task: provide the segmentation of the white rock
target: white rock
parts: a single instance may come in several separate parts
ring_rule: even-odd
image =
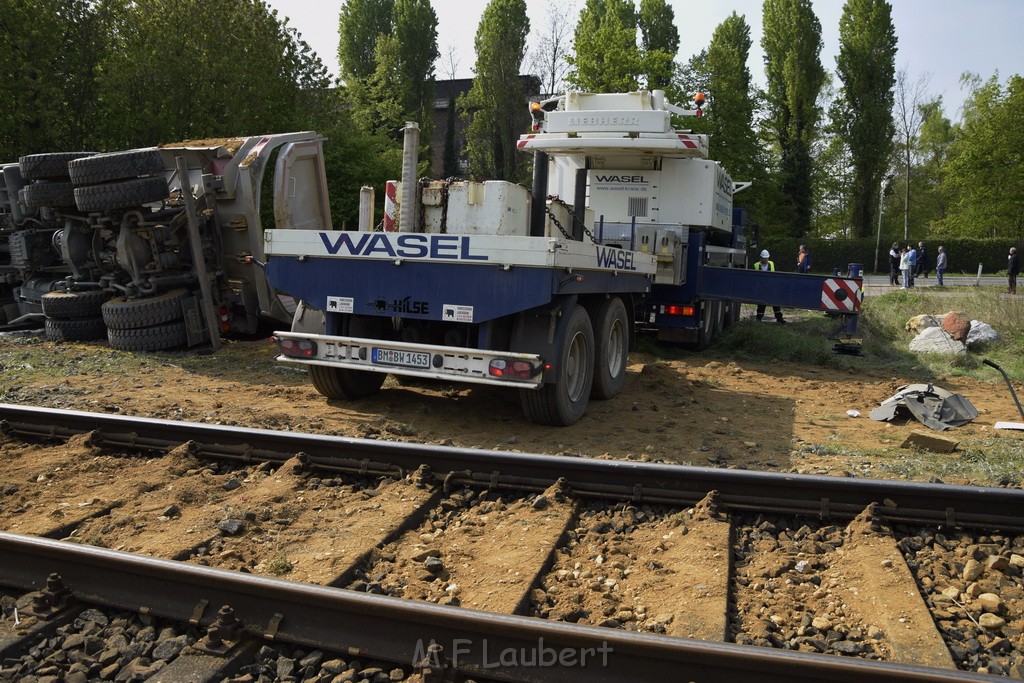
[[[929,353],[951,355],[962,355],[966,353],[966,346],[955,340],[942,328],[935,327],[924,329],[910,344],[909,349],[914,352],[921,353]]]
[[[970,330],[966,342],[967,347],[971,347],[977,344],[993,343],[1001,341],[1001,337],[989,324],[976,320],[972,320]]]

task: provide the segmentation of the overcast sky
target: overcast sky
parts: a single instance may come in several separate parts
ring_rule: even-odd
[[[976,72],[986,79],[997,72],[1003,82],[1012,74],[1024,72],[1024,41],[1020,35],[1024,22],[1024,0],[891,0],[898,43],[897,68],[908,66],[912,79],[930,74],[929,93],[943,95],[948,114],[955,117],[964,97],[958,80],[964,71]],[[751,28],[754,45],[749,64],[756,82],[763,85],[763,54],[760,49],[762,0],[670,0],[681,36],[680,60],[684,60],[708,46],[715,27],[733,11],[745,16]],[[338,15],[343,0],[267,0],[269,5],[283,15],[319,55],[332,74],[337,75]],[[471,77],[475,59],[473,42],[478,22],[486,4],[485,0],[431,0],[438,17],[438,45],[443,56],[454,45],[459,63],[457,77]],[[839,0],[816,0],[812,3],[822,26],[824,43],[822,62],[827,69],[834,70],[838,43],[838,25],[843,3]],[[548,0],[527,0],[529,17],[535,30],[547,25]],[[574,21],[584,0],[561,0],[577,10],[573,15]],[[438,65],[438,78],[446,78],[446,69]]]

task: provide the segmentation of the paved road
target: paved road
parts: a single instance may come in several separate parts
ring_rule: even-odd
[[[872,275],[864,275],[865,295],[879,295],[899,288],[890,286],[888,275]],[[979,281],[975,276],[958,275],[952,276],[946,275],[943,282],[947,286],[975,286]],[[984,276],[979,279],[982,286],[996,287],[1001,286],[1005,288],[1007,282],[1005,277],[997,276]],[[915,287],[930,288],[937,286],[937,281],[933,273],[927,278],[915,277]]]

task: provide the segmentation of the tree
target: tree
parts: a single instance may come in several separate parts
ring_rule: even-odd
[[[391,34],[393,27],[392,17],[395,0],[349,0],[341,7],[339,19],[339,41],[338,56],[342,79],[348,82],[353,80],[364,81],[372,75],[376,68],[377,42],[380,36]]]
[[[567,58],[571,51],[572,37],[572,26],[570,20],[570,11],[567,0],[556,0],[547,4],[547,24],[539,33],[539,38],[529,58],[529,71],[540,78],[542,93],[551,96],[563,91],[565,79],[569,69]]]
[[[921,76],[911,84],[908,68],[904,67],[896,74],[895,100],[894,104],[898,146],[903,167],[904,199],[903,213],[904,217],[904,240],[909,239],[912,176],[915,160],[915,149],[923,120],[922,106],[930,77],[926,75]]]
[[[891,106],[895,81],[895,57],[897,41],[891,15],[891,7],[886,0],[846,0],[840,22],[840,49],[836,62],[849,117],[849,142],[854,175],[852,194],[852,226],[855,237],[868,237],[874,230],[880,183],[888,172],[893,148],[894,127]]]
[[[1024,215],[1020,210],[1020,197],[1024,196],[1024,143],[1024,76],[1014,74],[1004,85],[994,76],[985,82],[967,81],[973,89],[965,105],[963,120],[956,131],[957,139],[951,146],[944,165],[943,189],[950,197],[948,213],[941,226],[946,233],[968,237],[1001,237],[1016,240],[1024,239]]]
[[[99,53],[97,15],[87,0],[7,0],[0,4],[0,33],[3,37],[0,52],[0,101],[4,102],[4,114],[0,118],[0,160],[11,161],[24,154],[53,151],[82,150],[96,144],[93,134],[96,104],[94,73]]]
[[[948,212],[948,197],[942,186],[946,161],[958,131],[944,114],[941,96],[918,105],[921,124],[915,152],[918,163],[913,176],[917,190],[916,213],[919,224],[927,225],[930,231],[941,231]]]
[[[305,42],[260,0],[226,0],[213,4],[199,0],[149,0],[143,4],[125,0],[109,0],[101,5],[105,42],[96,73],[100,113],[97,124],[104,146],[115,149],[205,137],[218,137],[286,130],[296,128],[307,93],[328,87],[327,70]]]
[[[811,148],[820,116],[817,98],[827,76],[819,57],[822,45],[820,22],[814,14],[809,0],[765,0],[763,8],[763,30],[762,43],[768,87],[767,96],[769,109],[767,126],[778,147],[782,191],[788,206],[789,233],[797,237],[806,234],[810,227],[812,208],[812,165]]]
[[[437,17],[429,0],[395,0],[394,11],[394,35],[397,41],[398,55],[398,67],[403,83],[403,104],[407,115],[419,121],[424,132],[424,138],[428,139],[433,110],[435,67],[435,62],[440,55],[437,43]]]
[[[530,24],[526,12],[526,0],[491,0],[485,9],[476,33],[475,46],[477,57],[473,86],[463,99],[462,106],[470,121],[467,130],[467,143],[471,168],[474,176],[512,181],[520,180],[522,164],[516,150],[518,137],[523,128],[526,98],[522,90],[519,72],[525,53]]]
[[[567,79],[572,87],[580,90],[597,93],[635,91],[639,85],[637,76],[642,70],[641,54],[637,45],[637,22],[635,10],[632,0],[586,0],[574,34],[574,53],[566,57],[571,69]]]
[[[679,49],[680,39],[678,30],[674,23],[674,10],[663,0],[641,0],[638,16],[638,24],[640,29],[643,65],[647,88],[664,90],[672,84],[674,73],[675,58]]]

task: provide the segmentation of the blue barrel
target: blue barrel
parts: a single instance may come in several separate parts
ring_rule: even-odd
[[[863,276],[864,265],[859,263],[849,263],[848,266],[848,277],[853,278],[862,278]]]

